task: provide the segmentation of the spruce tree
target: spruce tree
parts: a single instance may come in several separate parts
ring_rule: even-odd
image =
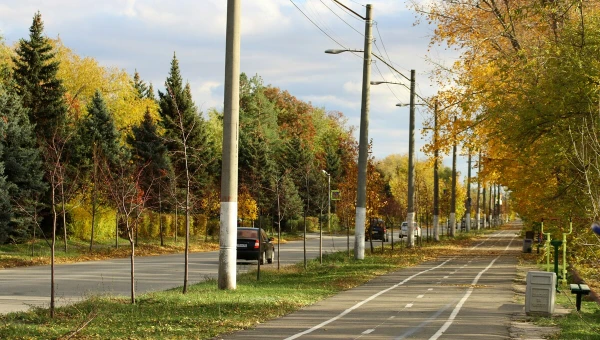
[[[166,92],[158,91],[159,101],[159,113],[161,117],[161,124],[165,131],[164,135],[167,140],[167,147],[172,156],[173,165],[176,174],[182,181],[184,176],[179,176],[184,172],[185,164],[183,153],[183,137],[182,133],[186,135],[189,151],[188,164],[192,172],[192,187],[195,192],[199,191],[211,180],[211,176],[216,172],[216,154],[208,134],[207,125],[193,101],[189,84],[184,85],[176,56],[174,55],[171,64],[171,69],[165,83]],[[180,113],[182,122],[180,127]],[[183,183],[180,183],[179,187],[183,187]]]
[[[14,240],[21,241],[27,237],[31,228],[35,227],[37,221],[32,220],[40,206],[39,200],[47,190],[47,186],[44,182],[43,165],[36,142],[32,126],[18,96],[10,90],[0,86],[0,132],[2,137],[0,141],[0,162],[3,168],[3,172],[0,176],[0,188],[4,187],[5,191],[0,189],[0,230],[0,243],[4,243],[9,236]]]
[[[54,137],[61,127],[67,112],[63,97],[65,91],[60,80],[56,77],[59,66],[59,62],[54,59],[55,53],[47,37],[43,36],[43,24],[41,15],[38,11],[34,16],[30,31],[29,40],[21,39],[16,50],[16,55],[13,59],[14,64],[14,78],[18,94],[22,97],[23,106],[29,110],[29,119],[35,126],[35,132],[39,141],[47,141]]]
[[[164,198],[166,192],[168,192],[168,181],[172,176],[172,169],[167,148],[162,137],[158,134],[157,125],[153,120],[148,109],[145,114],[144,119],[140,124],[132,128],[132,135],[127,138],[128,143],[133,147],[133,159],[137,163],[137,167],[144,169],[140,182],[143,191],[148,193],[148,197],[147,206],[159,212],[159,227],[161,239],[161,246],[164,246],[164,239],[162,219],[161,214],[166,207]]]
[[[166,93],[159,92],[159,112],[161,116],[167,142],[167,146],[172,157],[176,177],[179,181],[176,186],[185,190],[185,226],[186,232],[183,294],[187,293],[188,281],[188,260],[191,204],[192,192],[199,193],[209,182],[214,171],[211,171],[216,161],[213,148],[208,137],[206,124],[192,101],[191,90],[188,83],[184,88],[177,59],[174,54],[169,75],[165,83]]]
[[[98,184],[100,172],[100,166],[107,165],[110,167],[117,167],[125,156],[123,148],[119,144],[119,134],[115,126],[114,121],[110,113],[100,92],[96,91],[92,99],[87,108],[88,113],[84,120],[80,129],[77,157],[80,161],[83,168],[87,168],[91,174],[91,184],[92,224],[90,242],[90,252],[92,251],[95,229],[95,218],[99,201],[99,192]]]

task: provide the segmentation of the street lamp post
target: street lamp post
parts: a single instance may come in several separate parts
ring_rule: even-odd
[[[410,83],[410,90],[409,137],[408,182],[408,212],[406,220],[408,224],[408,240],[407,247],[414,247],[414,230],[415,210],[414,206],[415,184],[414,146],[415,115],[415,70],[411,70]],[[406,86],[406,85],[400,83],[381,81],[375,81],[370,84],[377,85],[386,83],[389,84],[396,84]],[[395,106],[407,106],[404,104],[398,104]]]
[[[354,251],[355,259],[364,260],[365,222],[366,224],[366,188],[367,172],[368,150],[368,137],[370,82],[371,64],[372,28],[373,24],[372,15],[372,5],[366,4],[366,17],[359,16],[365,20],[365,31],[363,67],[362,96],[359,144],[358,170],[357,193],[355,227],[355,244]],[[357,50],[327,50],[326,53],[333,54],[337,54],[348,51],[353,52],[360,52]]]
[[[331,231],[330,219],[331,209],[331,177],[330,175],[327,171],[323,170],[322,171],[328,178],[328,215],[327,213],[328,229],[330,233]],[[319,250],[320,262],[322,265],[322,225],[320,228],[320,241]]]

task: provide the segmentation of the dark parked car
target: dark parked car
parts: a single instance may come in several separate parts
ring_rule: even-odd
[[[261,236],[262,246],[260,246],[258,234],[259,234],[259,228],[237,228],[237,260],[259,260],[262,265],[266,259],[268,263],[272,263],[274,258],[274,252],[273,238],[269,238],[264,230],[261,230]]]
[[[371,218],[370,221],[369,227],[370,229],[365,236],[365,240],[369,240],[370,236],[371,234],[374,240],[381,240],[385,242],[388,242],[388,234],[387,229],[383,220],[378,218]]]

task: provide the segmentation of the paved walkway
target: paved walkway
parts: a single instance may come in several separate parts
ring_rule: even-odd
[[[222,339],[423,339],[510,339],[511,317],[524,309],[522,304],[514,303],[513,281],[516,277],[517,257],[522,247],[521,239],[517,235],[521,226],[515,225],[510,229],[496,232],[456,257],[439,259],[411,268],[403,269],[374,279],[364,285],[344,292],[284,317],[261,324],[255,328],[220,337]]]

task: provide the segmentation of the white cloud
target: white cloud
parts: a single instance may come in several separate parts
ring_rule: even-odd
[[[132,73],[136,68],[144,80],[153,82],[156,89],[160,89],[167,75],[173,52],[177,52],[183,78],[190,81],[195,103],[205,111],[211,107],[222,108],[224,72],[226,10],[227,0],[115,0],[93,1],[71,0],[18,0],[0,0],[0,32],[10,44],[26,36],[33,16],[39,9],[43,16],[46,34],[51,37],[60,36],[68,47],[82,55],[94,57],[103,65],[123,68]],[[241,70],[251,76],[258,74],[269,84],[288,91],[299,99],[312,102],[316,106],[343,112],[348,118],[348,123],[358,127],[362,90],[362,58],[347,53],[335,56],[323,54],[324,49],[340,47],[310,23],[288,0],[242,0],[242,41]],[[428,36],[431,32],[431,27],[413,26],[414,16],[408,9],[405,1],[391,0],[373,0],[374,18],[377,23],[375,53],[388,55],[397,69],[408,75],[411,69],[417,69],[417,88],[420,94],[428,96],[436,92],[426,75],[432,67],[424,58],[428,53]],[[408,90],[397,85],[371,87],[370,134],[374,141],[374,154],[378,157],[403,151],[407,142],[408,109],[395,107],[397,101],[408,102]],[[349,27],[318,0],[300,0],[295,2],[312,19],[333,38],[350,48],[362,49],[364,37],[354,30],[363,31],[364,23],[328,1],[329,7],[354,28]],[[372,80],[399,81],[383,63],[377,62],[372,70]],[[456,56],[454,52],[436,51],[435,60]],[[363,16],[365,9],[355,2],[345,1],[351,8]],[[421,127],[418,114],[417,128]]]

